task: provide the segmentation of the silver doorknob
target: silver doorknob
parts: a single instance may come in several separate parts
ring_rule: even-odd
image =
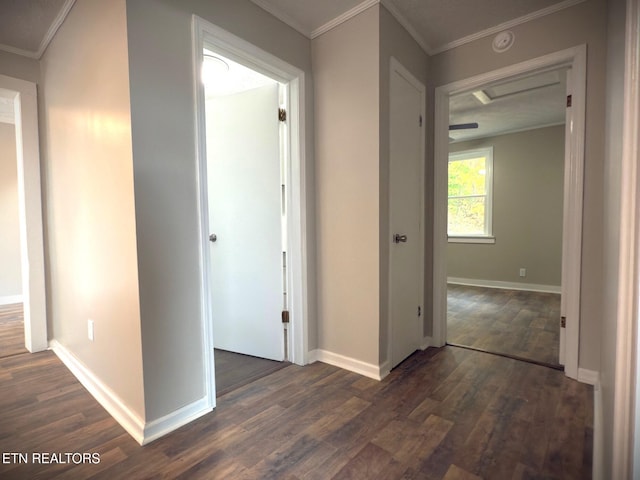
[[[216,242],[217,240],[217,235],[214,233],[212,233],[211,235],[210,233],[209,240],[212,242]]]
[[[395,234],[393,237],[393,239],[394,243],[407,242],[407,236],[405,235]]]

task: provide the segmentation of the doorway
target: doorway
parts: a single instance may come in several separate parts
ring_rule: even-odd
[[[286,360],[285,339],[286,325],[282,323],[282,312],[286,310],[286,230],[286,206],[283,193],[287,187],[282,174],[287,165],[281,147],[284,143],[284,123],[277,119],[285,87],[274,80],[212,51],[204,49],[203,80],[205,88],[208,208],[211,268],[211,294],[214,348],[277,361]]]
[[[567,125],[571,126],[566,136],[565,155],[562,242],[562,296],[561,315],[565,326],[561,328],[559,355],[567,376],[577,379],[580,313],[580,295],[584,146],[586,74],[586,46],[580,46],[551,54],[436,88],[435,97],[435,138],[434,193],[435,216],[434,221],[434,258],[433,345],[444,346],[447,336],[447,276],[446,253],[448,244],[447,231],[447,180],[449,148],[449,100],[452,95],[467,91],[473,91],[488,85],[564,68],[572,71],[567,81],[567,93],[571,100],[567,112]]]
[[[559,356],[561,309],[563,204],[567,82],[568,70],[561,68],[489,84],[450,96],[450,139],[448,164],[447,327],[447,343],[517,358],[561,369]]]
[[[17,343],[16,334],[22,337],[24,348],[31,353],[48,349],[45,286],[43,230],[41,204],[41,193],[36,85],[31,82],[0,75],[0,97],[10,110],[5,112],[7,118],[11,120],[15,151],[17,203],[18,246],[13,247],[18,250],[19,266],[15,267],[13,277],[20,276],[19,285],[12,285],[10,295],[0,294],[11,306],[5,317],[12,319],[13,343]],[[16,322],[22,325],[22,329],[15,329]]]
[[[22,297],[20,230],[19,226],[18,185],[15,122],[13,99],[0,97],[0,230],[2,234],[0,238],[0,291],[0,358],[27,352],[25,345]]]
[[[303,365],[307,363],[307,315],[305,147],[304,122],[305,117],[304,72],[203,19],[194,16],[194,61],[196,76],[200,222],[202,271],[203,323],[202,327],[209,402],[215,407],[216,388],[215,384],[214,347],[221,346],[245,353]],[[202,78],[205,55],[215,56],[218,70],[239,66],[257,83],[252,88],[208,102]],[[223,164],[210,163],[209,148],[215,153],[220,148],[235,155],[231,176],[225,179]],[[227,312],[237,321],[241,313],[247,320],[240,329],[238,324],[220,328],[215,317]],[[226,138],[227,144],[208,144],[207,131],[210,127],[228,129],[216,138]],[[267,318],[273,329],[259,330],[252,321],[257,315]],[[218,115],[210,123],[207,110],[226,108],[228,115]],[[246,350],[238,346],[250,339],[263,350]],[[244,239],[230,242],[231,235],[242,230]],[[245,107],[258,108],[248,116],[238,113]],[[266,150],[279,153],[269,156],[276,161],[263,161]],[[242,221],[237,208],[252,213]],[[221,300],[226,294],[233,294],[234,304]],[[254,282],[248,291],[247,278]],[[213,261],[217,270],[210,269]]]

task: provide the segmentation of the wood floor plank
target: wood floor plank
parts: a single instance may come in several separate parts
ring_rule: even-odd
[[[23,304],[0,305],[0,358],[16,355],[28,352],[25,346]]]
[[[289,365],[289,362],[279,362],[261,358],[236,353],[218,349],[214,350],[216,388],[216,392],[217,396],[222,396],[238,388],[268,375]]]
[[[560,295],[558,294],[477,287],[449,284],[448,288],[447,341],[453,344],[462,345],[497,353],[509,355],[555,365],[559,365],[560,303]]]
[[[482,480],[481,477],[472,474],[460,468],[455,465],[451,465],[447,471],[447,472],[443,478],[443,480]]]
[[[369,443],[359,454],[348,462],[333,478],[335,480],[349,479],[350,480],[368,480],[380,477],[385,470],[390,466],[393,459],[391,455],[383,449],[371,443]]]
[[[0,451],[30,454],[34,452],[92,452],[100,455],[100,464],[59,464],[0,462],[0,479],[157,479],[161,478],[330,480],[350,478],[418,480],[532,479],[582,480],[591,478],[593,431],[593,388],[566,378],[562,372],[506,358],[449,346],[415,353],[379,383],[319,362],[305,367],[291,365],[219,397],[216,410],[141,448],[75,380],[53,353],[24,354],[0,359]],[[531,317],[539,330],[542,323]]]

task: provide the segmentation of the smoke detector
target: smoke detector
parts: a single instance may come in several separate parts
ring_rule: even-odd
[[[499,33],[495,36],[493,40],[492,45],[493,50],[497,53],[501,53],[506,51],[513,45],[515,38],[515,34],[511,31],[504,31]]]

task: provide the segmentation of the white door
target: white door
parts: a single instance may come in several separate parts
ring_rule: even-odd
[[[422,317],[418,314],[421,307],[423,266],[423,234],[421,230],[423,206],[422,184],[423,180],[422,168],[423,156],[423,128],[422,124],[424,87],[396,62],[392,62],[390,93],[390,226],[391,230],[390,265],[391,367],[395,366],[420,347],[422,338]]]
[[[284,335],[281,319],[283,300],[281,189],[278,109],[279,105],[278,84],[274,84],[239,93],[206,100],[208,196],[210,234],[215,235],[215,241],[211,241],[211,281],[213,336],[215,348],[280,361],[284,359]]]

